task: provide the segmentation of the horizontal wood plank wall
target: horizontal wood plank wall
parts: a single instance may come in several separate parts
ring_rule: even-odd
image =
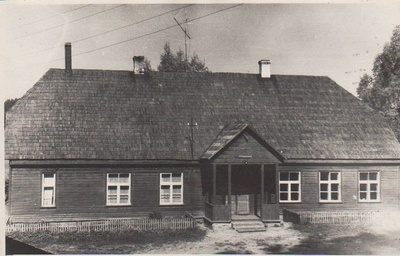
[[[150,212],[155,211],[161,212],[163,216],[181,216],[187,211],[204,211],[204,202],[201,189],[201,174],[199,168],[179,168],[83,168],[75,169],[71,168],[21,169],[14,168],[12,172],[12,180],[13,192],[10,213],[13,221],[59,220],[76,219],[122,218],[129,217],[147,217]],[[184,172],[184,205],[174,206],[159,206],[159,172]],[[132,206],[106,206],[106,174],[113,172],[126,172],[131,173],[131,200]],[[41,174],[48,171],[57,173],[56,196],[56,208],[41,208]]]
[[[218,155],[214,161],[214,163],[267,163],[277,163],[280,161],[272,154],[253,137],[250,134],[246,133],[241,136],[235,141],[224,151],[219,155]],[[250,156],[252,158],[245,158]]]
[[[301,197],[302,203],[280,203],[280,209],[287,209],[307,211],[328,211],[344,209],[347,210],[399,210],[399,199],[400,193],[399,184],[399,171],[398,167],[382,166],[344,166],[340,167],[318,166],[279,166],[280,171],[301,171],[302,194]],[[341,189],[342,203],[319,203],[319,182],[318,171],[341,171]],[[358,171],[380,171],[380,182],[381,202],[364,203],[358,202]]]

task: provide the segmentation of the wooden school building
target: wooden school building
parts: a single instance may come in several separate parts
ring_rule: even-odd
[[[328,77],[270,74],[271,61],[259,61],[259,74],[172,72],[145,72],[142,68],[143,57],[134,57],[134,68],[129,71],[72,69],[70,44],[66,44],[66,68],[49,70],[7,113],[5,132],[5,154],[10,173],[10,214],[12,222],[145,217],[154,212],[160,212],[162,216],[181,216],[187,212],[200,216],[211,222],[230,222],[236,215],[249,215],[264,221],[277,221],[283,209],[315,211],[341,211],[398,210],[400,191],[400,146],[393,133],[382,117]]]

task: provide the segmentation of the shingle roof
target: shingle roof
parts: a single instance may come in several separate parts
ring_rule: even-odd
[[[187,125],[191,118],[199,125],[194,128],[194,152],[197,159],[201,156],[224,127],[228,124],[239,122],[250,124],[265,141],[286,158],[331,159],[400,159],[400,146],[391,130],[384,122],[383,118],[327,77],[274,75],[269,79],[261,79],[257,74],[215,73],[170,73],[154,72],[135,78],[130,71],[74,70],[70,77],[62,69],[50,69],[7,114],[6,135],[6,159],[191,159],[190,144],[188,138],[191,129]]]
[[[226,147],[229,142],[230,142],[248,127],[248,124],[239,122],[239,123],[230,124],[223,128],[211,144],[202,155],[201,158],[204,159],[209,159],[211,158],[225,147]]]

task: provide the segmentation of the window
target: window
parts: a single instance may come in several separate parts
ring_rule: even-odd
[[[341,181],[340,176],[340,172],[320,172],[319,175],[319,198],[320,202],[341,202],[340,182]]]
[[[300,183],[301,177],[300,172],[280,172],[279,183],[279,201],[282,202],[301,202],[301,181]]]
[[[55,192],[56,180],[56,176],[53,172],[53,174],[42,174],[42,207],[55,207]]]
[[[380,200],[379,188],[380,182],[379,172],[359,172],[359,201],[362,202],[375,202]]]
[[[179,174],[171,173],[161,173],[160,176],[160,204],[163,205],[172,205],[183,204],[183,173],[177,173]]]
[[[130,199],[131,183],[130,174],[128,173],[110,173],[108,174],[107,175],[107,205],[129,205],[131,204]]]

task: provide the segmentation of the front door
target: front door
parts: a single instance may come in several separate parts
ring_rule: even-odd
[[[231,198],[231,206],[232,214],[235,214],[246,215],[250,214],[250,207],[249,202],[250,196],[248,195],[232,195]]]

